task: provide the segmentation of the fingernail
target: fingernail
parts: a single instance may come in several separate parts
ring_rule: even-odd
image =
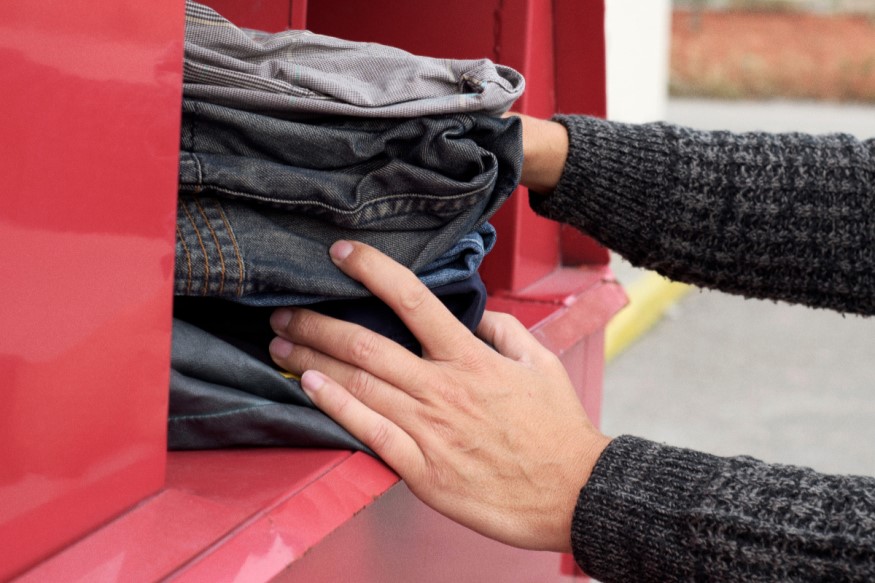
[[[270,318],[270,323],[273,330],[278,332],[286,329],[292,317],[292,312],[288,309],[282,308],[274,311]]]
[[[329,251],[332,258],[337,261],[341,261],[347,258],[353,250],[353,245],[349,241],[342,240],[334,242]]]
[[[324,384],[326,379],[322,374],[312,370],[308,370],[303,373],[300,381],[303,388],[308,391],[315,391],[321,388]]]
[[[269,351],[274,358],[281,359],[287,358],[291,353],[294,347],[292,343],[282,338],[276,337],[271,342],[269,346]]]

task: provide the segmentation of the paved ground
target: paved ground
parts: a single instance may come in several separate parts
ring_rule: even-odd
[[[875,475],[875,318],[846,317],[823,311],[738,298],[714,292],[694,291],[673,308],[666,319],[606,367],[603,429],[611,435],[627,433],[720,454],[748,454],[768,461],[805,465],[827,472]],[[875,138],[875,108],[777,103],[762,104],[690,101],[673,101],[667,116],[670,121],[710,129],[828,132],[845,131]],[[638,273],[619,262],[616,270],[622,282],[634,279]]]

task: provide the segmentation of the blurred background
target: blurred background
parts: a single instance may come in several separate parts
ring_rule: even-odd
[[[875,475],[875,320],[692,289],[636,269],[616,256],[611,264],[632,301],[609,328],[602,427],[610,436],[626,433],[723,455],[747,454],[767,461],[809,466],[824,472]],[[667,121],[697,128],[751,131],[826,133],[843,132],[875,139],[875,0],[607,0],[608,118],[627,122]]]

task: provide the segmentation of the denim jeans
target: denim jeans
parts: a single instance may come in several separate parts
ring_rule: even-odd
[[[168,448],[172,450],[203,449],[248,446],[306,447],[369,450],[330,418],[314,407],[296,380],[284,378],[275,369],[192,324],[174,318],[173,329],[168,426]]]
[[[339,238],[357,239],[369,243],[421,275],[430,287],[469,276],[492,245],[494,231],[486,222],[517,185],[522,162],[521,131],[518,120],[463,114],[406,120],[331,118],[291,121],[185,100],[180,160],[180,197],[177,227],[176,294],[224,297],[256,305],[302,304],[333,297],[360,297],[367,294],[360,285],[341,274],[328,259],[327,248]]]
[[[330,419],[314,408],[296,380],[284,378],[274,369],[267,348],[273,334],[269,324],[271,308],[253,307],[215,298],[177,297],[174,302],[168,441],[169,449],[200,449],[242,446],[325,447],[349,449],[366,449]],[[310,307],[320,312],[365,326],[382,334],[417,353],[421,350],[417,341],[396,315],[376,297],[323,302]],[[485,309],[486,291],[477,273],[466,280],[438,287],[434,291],[451,312],[470,329],[476,328]]]
[[[275,335],[269,324],[269,318],[274,308],[248,305],[218,298],[185,297],[175,296],[173,309],[174,317],[194,325],[269,365],[274,366],[268,351],[268,344]],[[375,296],[361,298],[323,301],[311,304],[306,307],[317,312],[366,327],[419,354],[421,349],[417,340],[393,311]],[[431,290],[457,319],[472,331],[476,329],[484,313],[487,296],[485,286],[476,271],[469,278],[436,287]]]
[[[400,49],[372,43],[351,42],[302,30],[291,30],[272,34],[238,28],[210,8],[187,0],[185,29],[184,96],[245,110],[258,111],[281,117],[306,113],[346,115],[360,117],[410,117],[461,112],[482,112],[495,115],[506,111],[524,90],[524,79],[518,72],[485,59],[473,60],[438,59],[413,55]]]

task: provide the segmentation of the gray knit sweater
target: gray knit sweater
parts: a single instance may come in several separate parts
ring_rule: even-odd
[[[700,132],[665,124],[629,125],[576,116],[559,116],[570,133],[570,151],[564,174],[555,192],[548,197],[532,196],[531,203],[537,213],[578,227],[635,264],[655,270],[674,279],[752,297],[769,298],[861,314],[875,314],[875,140],[859,141],[846,135],[814,136],[787,134]],[[803,468],[766,464],[747,457],[723,458],[625,436],[615,439],[600,458],[587,485],[581,491],[573,520],[572,541],[577,562],[590,574],[603,582],[734,581],[875,581],[875,478],[828,476]]]

